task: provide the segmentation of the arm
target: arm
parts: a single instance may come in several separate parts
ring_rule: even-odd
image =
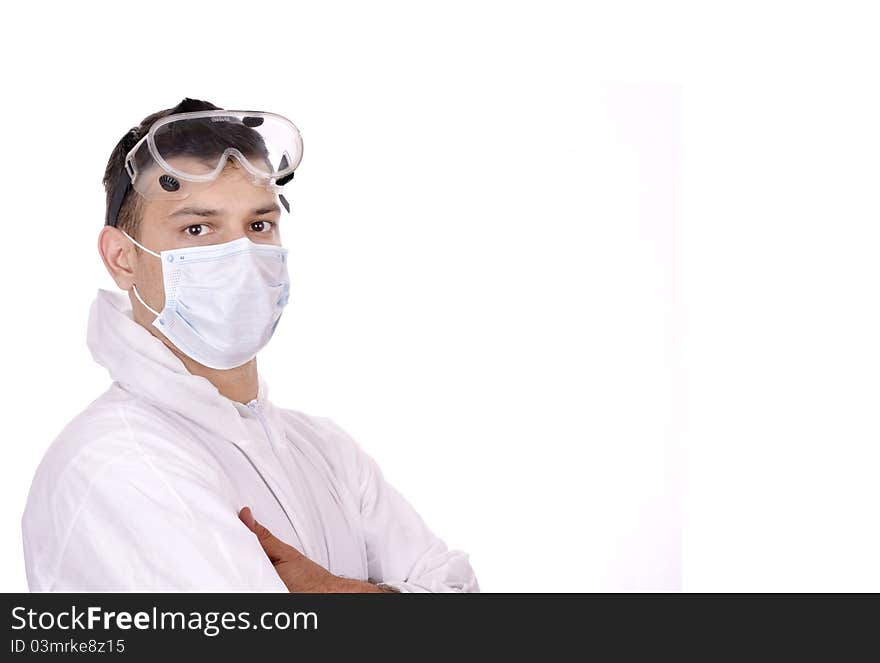
[[[330,419],[324,419],[333,429],[341,443],[347,446],[353,477],[360,500],[360,508],[367,553],[369,580],[403,592],[480,592],[478,582],[469,561],[469,555],[461,550],[449,550],[442,539],[433,533],[413,507],[392,484],[386,481],[376,461],[360,447],[356,441]]]
[[[384,593],[388,592],[399,593],[400,589],[381,583],[374,583],[345,578],[338,578],[328,591],[332,593]]]
[[[246,506],[239,513],[239,517],[246,527],[253,532],[278,575],[290,592],[295,593],[363,593],[398,592],[395,588],[335,575],[323,567],[308,558],[295,548],[274,536],[268,529],[255,518],[250,508]]]

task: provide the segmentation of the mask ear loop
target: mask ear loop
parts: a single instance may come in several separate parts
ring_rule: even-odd
[[[138,300],[145,308],[158,317],[161,314],[145,303],[134,284],[132,284],[132,288],[135,295]],[[143,250],[161,259],[161,255],[145,247],[135,240],[123,230],[119,229],[126,237]]]
[[[125,231],[120,229],[121,232],[136,245],[140,248],[146,252],[151,254],[158,258],[161,258],[161,255],[145,247],[129,235]]]
[[[143,306],[149,311],[158,317],[160,313],[145,303],[143,299],[140,295],[135,285],[132,283],[132,289],[136,297]]]

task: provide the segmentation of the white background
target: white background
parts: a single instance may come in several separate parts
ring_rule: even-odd
[[[109,386],[107,371],[93,363],[83,340],[88,309],[97,287],[115,288],[95,251],[103,216],[102,171],[114,142],[145,115],[192,95],[226,107],[268,109],[288,115],[302,130],[305,149],[282,234],[291,251],[292,303],[259,362],[275,404],[332,417],[361,443],[447,545],[468,551],[483,591],[563,591],[597,589],[677,589],[680,585],[681,89],[668,87],[602,87],[583,75],[579,26],[565,23],[566,12],[413,10],[413,5],[308,9],[280,8],[278,17],[261,5],[245,39],[248,12],[239,4],[222,9],[174,10],[116,16],[127,28],[87,36],[65,32],[79,10],[61,9],[47,35],[30,23],[30,57],[11,80],[20,96],[28,89],[28,110],[7,108],[15,164],[4,164],[10,228],[23,241],[3,264],[7,310],[16,322],[3,330],[4,345],[10,349],[5,398],[13,403],[7,439],[4,588],[24,589],[18,523],[33,471],[47,445],[66,422]],[[286,30],[259,35],[268,21]]]
[[[880,94],[876,86],[877,26],[867,3],[662,3],[439,3],[223,3],[153,4],[149,9],[16,6],[2,23],[4,157],[0,169],[7,234],[2,263],[5,430],[0,590],[24,590],[18,522],[33,470],[54,434],[107,386],[107,372],[92,363],[84,344],[86,313],[96,287],[112,287],[94,248],[104,214],[100,176],[110,149],[129,125],[185,96],[282,112],[301,127],[306,147],[284,239],[292,251],[292,304],[260,363],[277,404],[333,417],[377,457],[385,472],[449,545],[468,550],[484,591],[567,591],[613,589],[762,590],[880,590],[877,480],[880,379],[877,246]]]

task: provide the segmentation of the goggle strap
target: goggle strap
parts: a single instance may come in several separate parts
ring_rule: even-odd
[[[106,221],[106,225],[116,227],[118,214],[126,195],[132,189],[131,180],[124,167],[118,176],[113,196],[109,207]]]

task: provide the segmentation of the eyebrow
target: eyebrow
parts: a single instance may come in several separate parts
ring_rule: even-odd
[[[221,210],[188,206],[179,209],[171,213],[169,217],[189,216],[210,217],[218,216],[222,214]],[[258,215],[267,214],[280,211],[279,205],[274,204],[259,207],[251,210],[251,214]]]

